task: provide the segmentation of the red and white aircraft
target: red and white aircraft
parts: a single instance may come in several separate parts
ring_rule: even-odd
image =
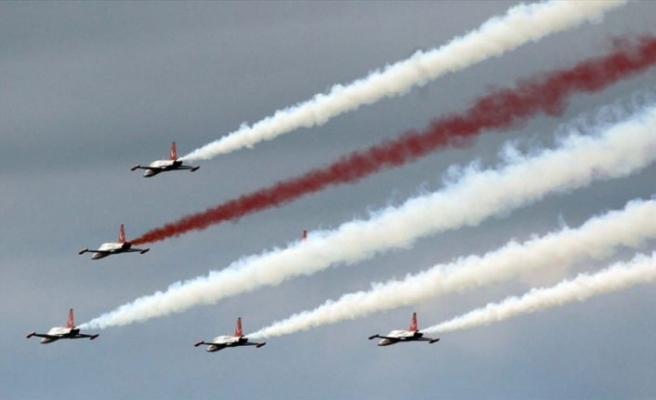
[[[27,335],[28,339],[34,336],[42,338],[40,343],[47,344],[62,339],[75,339],[88,338],[92,341],[100,335],[98,334],[81,334],[79,329],[75,327],[73,309],[70,309],[66,327],[54,327],[49,330],[47,334],[40,334],[33,332]]]
[[[385,336],[376,334],[369,337],[369,341],[375,338],[383,339],[378,343],[378,346],[385,346],[395,344],[399,342],[418,341],[426,341],[430,344],[434,343],[440,340],[439,338],[434,339],[426,337],[423,337],[423,333],[419,332],[417,322],[416,311],[412,316],[411,324],[408,330],[394,330]]]
[[[219,336],[215,338],[210,342],[201,341],[194,344],[195,347],[202,345],[208,346],[206,350],[208,352],[215,352],[229,347],[248,346],[256,346],[256,348],[260,348],[266,344],[266,342],[258,343],[248,341],[248,338],[244,338],[240,316],[237,320],[236,330],[233,336]]]
[[[155,160],[146,167],[140,165],[136,165],[131,168],[131,172],[137,169],[145,169],[143,177],[151,177],[160,173],[163,172],[178,170],[189,170],[193,172],[199,169],[199,166],[184,165],[182,161],[178,160],[175,142],[172,142],[170,150],[170,155],[168,160]]]
[[[118,242],[103,243],[97,250],[90,250],[86,248],[78,252],[80,255],[89,252],[93,252],[92,258],[94,260],[106,257],[115,254],[131,252],[138,252],[143,254],[149,251],[149,248],[144,249],[132,248],[132,243],[125,240],[125,236],[124,225],[121,223],[119,233]]]

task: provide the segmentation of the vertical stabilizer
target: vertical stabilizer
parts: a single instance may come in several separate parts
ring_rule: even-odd
[[[409,331],[414,332],[418,331],[418,327],[417,320],[416,312],[413,312],[411,322],[409,329]]]
[[[73,328],[75,327],[74,320],[74,312],[72,308],[69,311],[69,313],[66,327],[69,328]]]
[[[177,156],[176,143],[174,142],[171,143],[170,154],[170,160],[177,160],[178,157]]]
[[[307,230],[303,230],[302,235],[302,239],[305,240],[307,239]]]
[[[237,320],[237,323],[235,332],[234,336],[239,337],[243,337],[243,333],[242,326],[241,318],[240,316]]]
[[[125,233],[124,226],[122,223],[120,226],[119,233],[118,242],[121,243],[125,243]]]

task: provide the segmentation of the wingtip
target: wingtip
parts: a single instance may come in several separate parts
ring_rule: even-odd
[[[368,340],[370,340],[374,339],[378,337],[378,334],[374,334],[374,335],[368,337]]]
[[[133,171],[134,171],[140,167],[140,165],[136,164],[138,165],[134,165],[133,168],[132,166],[130,170]]]
[[[90,340],[93,340],[97,338],[98,336],[99,338],[99,334],[95,334],[95,335],[90,336]]]
[[[140,250],[140,254],[144,254],[148,252],[148,251],[151,249],[147,248],[145,249],[141,251]]]
[[[196,343],[195,342],[194,347],[197,347],[203,344],[204,342],[205,341],[200,341]]]
[[[429,344],[437,343],[436,342],[440,341],[440,338],[435,339],[431,340],[430,339]]]
[[[265,343],[267,342],[262,342],[264,343],[260,343],[256,345],[256,348],[259,348],[267,344]]]
[[[88,248],[85,248],[81,250],[77,253],[80,255],[84,254],[84,253],[88,252]]]
[[[36,334],[36,332],[32,332],[30,333],[25,337],[28,339],[32,337]]]

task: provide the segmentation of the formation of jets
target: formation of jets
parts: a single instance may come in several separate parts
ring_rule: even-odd
[[[195,347],[206,346],[206,352],[215,352],[226,348],[248,346],[263,347],[267,342],[256,343],[251,341],[243,335],[241,317],[238,317],[234,334],[218,336],[208,342],[200,341],[194,344]],[[100,334],[80,334],[80,329],[75,327],[73,309],[70,309],[67,323],[65,327],[54,327],[44,334],[34,332],[28,333],[27,338],[40,337],[43,345],[62,339],[75,339],[88,338],[92,340],[96,339]],[[411,327],[407,330],[394,330],[386,335],[372,335],[368,339],[381,338],[377,346],[387,346],[401,342],[420,341],[426,341],[431,344],[437,342],[439,338],[434,339],[426,337],[418,329],[416,313],[412,313]],[[115,254],[137,252],[141,254],[148,252],[149,248],[141,249],[132,247],[132,243],[126,240],[124,225],[120,224],[118,242],[103,243],[98,249],[91,250],[87,248],[79,251],[80,255],[88,252],[93,253],[91,259],[96,260]],[[193,172],[199,169],[199,166],[185,165],[177,156],[176,144],[172,141],[169,160],[157,160],[144,167],[136,164],[131,170],[144,169],[143,177],[151,177],[163,172],[179,170],[189,170]],[[303,241],[307,239],[307,231],[303,229],[302,236]]]
[[[163,172],[179,170],[189,170],[193,172],[199,169],[199,166],[184,165],[182,161],[178,159],[177,153],[176,142],[171,143],[169,158],[168,160],[158,160],[151,162],[146,168],[140,165],[136,165],[131,168],[132,171],[139,169],[145,169],[143,177],[151,177]],[[94,250],[84,249],[78,252],[80,255],[88,252],[92,252],[92,259],[97,260],[111,255],[123,253],[136,252],[143,254],[149,251],[149,248],[144,249],[132,248],[132,243],[125,239],[124,225],[122,223],[120,226],[118,242],[113,242],[103,243],[99,248]]]
[[[243,335],[243,331],[241,317],[238,317],[234,334],[232,335],[221,335],[208,342],[202,340],[194,344],[194,348],[202,345],[207,346],[205,350],[208,352],[216,352],[227,348],[247,346],[254,346],[258,348],[265,346],[267,342],[253,342]],[[73,309],[70,309],[66,327],[53,327],[47,333],[43,334],[32,332],[27,335],[27,338],[38,337],[42,338],[40,343],[47,344],[62,339],[74,339],[89,338],[91,341],[97,338],[100,334],[86,334],[80,333],[80,329],[75,327]],[[413,312],[410,326],[408,330],[394,330],[386,335],[380,335],[376,334],[369,337],[370,340],[377,338],[381,339],[377,346],[387,346],[401,342],[422,341],[426,341],[430,344],[434,343],[440,340],[426,337],[419,331],[417,323],[417,315]]]
[[[88,338],[92,341],[100,335],[98,334],[82,334],[79,329],[75,327],[73,309],[70,308],[66,327],[53,327],[45,334],[41,334],[33,332],[27,335],[28,339],[32,337],[41,337],[41,344],[47,344],[62,339],[77,339]]]

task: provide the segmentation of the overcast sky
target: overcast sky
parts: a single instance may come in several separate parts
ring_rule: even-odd
[[[474,227],[424,238],[409,249],[389,252],[357,265],[342,266],[175,315],[102,331],[97,341],[62,341],[45,346],[24,335],[65,324],[67,309],[74,306],[78,324],[176,282],[223,268],[242,256],[259,253],[298,239],[303,229],[331,228],[385,206],[440,187],[442,174],[452,164],[465,165],[477,159],[490,166],[506,140],[518,140],[528,146],[553,145],[553,132],[569,120],[655,85],[656,68],[596,94],[574,96],[561,118],[537,117],[515,130],[487,132],[469,148],[441,151],[406,166],[376,174],[353,185],[331,188],[284,206],[156,244],[147,255],[121,255],[93,262],[76,251],[116,239],[119,224],[125,223],[128,239],[175,219],[335,160],[338,156],[427,125],[434,118],[464,109],[492,86],[504,86],[542,71],[570,66],[586,57],[606,53],[616,35],[654,33],[656,2],[634,2],[608,14],[603,21],[558,34],[455,74],[447,75],[421,89],[338,117],[319,128],[300,130],[248,149],[203,162],[199,171],[164,174],[147,180],[129,167],[165,157],[173,139],[182,155],[237,129],[243,121],[252,123],[340,83],[349,83],[372,70],[442,44],[473,29],[493,15],[502,13],[516,2],[441,2],[0,2],[0,265],[2,269],[0,394],[1,398],[401,398],[631,398],[656,396],[656,347],[652,344],[656,316],[654,286],[644,286],[481,328],[442,335],[442,341],[430,347],[419,343],[380,348],[366,336],[407,327],[412,311],[418,311],[420,327],[431,325],[509,295],[520,295],[535,285],[551,285],[570,275],[557,267],[502,284],[272,340],[262,349],[244,348],[208,353],[192,346],[198,340],[231,333],[238,315],[249,332],[348,292],[369,288],[370,282],[405,276],[457,257],[496,249],[512,238],[521,240],[558,229],[564,223],[573,226],[635,198],[649,198],[653,192],[655,167],[625,179],[603,182],[571,193],[549,196],[547,200]],[[610,260],[581,262],[574,270],[593,270],[634,255],[626,250]]]

